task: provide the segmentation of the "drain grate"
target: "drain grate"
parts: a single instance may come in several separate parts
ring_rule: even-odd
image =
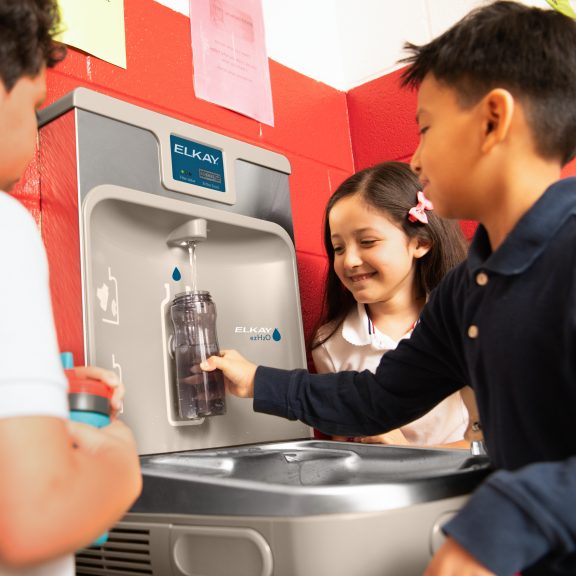
[[[110,530],[108,540],[103,546],[83,549],[76,553],[76,576],[116,575],[131,576],[153,575],[150,548],[150,531],[145,529],[132,529],[116,527]]]

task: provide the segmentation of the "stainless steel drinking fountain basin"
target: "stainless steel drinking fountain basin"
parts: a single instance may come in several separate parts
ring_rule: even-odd
[[[171,576],[410,576],[422,574],[433,553],[443,543],[442,526],[464,505],[470,493],[491,472],[487,458],[461,450],[446,450],[304,440],[142,456],[141,461],[144,482],[142,494],[128,514],[110,533],[109,541],[102,549],[86,550],[77,555],[78,575]]]
[[[488,460],[483,457],[472,457],[467,451],[414,448],[307,440],[303,441],[263,444],[235,448],[185,452],[143,457],[141,461],[144,478],[144,489],[132,512],[258,516],[290,516],[382,511],[469,493],[489,472]]]

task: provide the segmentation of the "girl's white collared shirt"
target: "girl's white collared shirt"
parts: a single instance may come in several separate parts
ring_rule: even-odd
[[[397,347],[398,342],[378,330],[371,321],[363,304],[359,304],[348,315],[331,337],[319,346],[312,350],[312,356],[318,373],[368,370],[375,372],[384,353]],[[432,410],[422,417],[402,427],[401,430],[409,443],[417,445],[430,445],[443,444],[462,440],[468,426],[468,412],[460,394],[456,393],[445,399]],[[319,335],[329,333],[330,326],[322,326],[319,331]],[[412,330],[402,336],[409,339]]]

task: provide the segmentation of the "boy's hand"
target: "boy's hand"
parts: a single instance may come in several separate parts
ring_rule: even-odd
[[[452,538],[448,537],[446,541],[434,556],[423,576],[496,576],[490,571],[481,564]]]
[[[253,397],[254,389],[254,379],[257,366],[247,360],[234,350],[222,350],[219,356],[212,356],[200,364],[201,369],[207,371],[212,371],[219,368],[224,374],[227,390],[234,395],[243,398]]]
[[[113,391],[113,395],[111,399],[111,404],[112,410],[111,419],[116,419],[118,415],[122,412],[123,402],[125,394],[125,388],[123,384],[120,380],[117,374],[113,371],[94,366],[79,366],[74,368],[75,375],[80,378],[100,380],[107,384]]]

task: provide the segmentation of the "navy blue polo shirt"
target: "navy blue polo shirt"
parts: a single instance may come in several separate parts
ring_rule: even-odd
[[[431,296],[411,337],[383,356],[375,375],[367,371],[314,375],[302,370],[288,371],[259,367],[256,374],[254,410],[302,421],[328,434],[360,436],[382,433],[420,417],[441,400],[467,384],[474,388],[488,451],[496,472],[481,486],[455,519],[446,526],[446,531],[495,574],[511,574],[524,568],[523,575],[576,574],[576,346],[576,178],[556,182],[527,212],[496,251],[492,252],[485,229],[478,227],[467,261],[449,273]]]

